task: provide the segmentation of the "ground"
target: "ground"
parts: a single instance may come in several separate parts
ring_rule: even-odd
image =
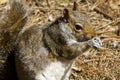
[[[101,39],[103,43],[102,49],[98,50],[94,49],[91,48],[87,51],[81,56],[76,60],[76,62],[75,66],[73,66],[70,78],[70,80],[120,80],[120,0],[23,0],[26,5],[28,9],[29,20],[27,24],[28,27],[35,24],[42,25],[48,24],[55,20],[56,17],[60,16],[64,8],[70,8],[71,10],[73,3],[73,1],[77,1],[79,3],[79,7],[80,11],[85,13],[89,17],[91,21],[91,25],[96,29],[96,33]],[[4,10],[3,9],[2,7],[5,5],[8,0],[1,0],[0,3],[0,11]]]

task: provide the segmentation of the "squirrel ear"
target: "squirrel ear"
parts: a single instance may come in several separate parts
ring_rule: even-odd
[[[64,17],[67,21],[70,17],[69,10],[68,9],[64,9],[63,13],[64,15]]]
[[[73,9],[74,11],[79,10],[79,7],[77,2],[74,2],[73,7]]]

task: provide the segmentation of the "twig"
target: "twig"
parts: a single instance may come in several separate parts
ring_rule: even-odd
[[[101,37],[111,38],[115,38],[120,39],[120,36],[116,36],[112,35],[102,34]]]
[[[46,0],[48,8],[49,7],[50,7],[49,1],[47,0]]]
[[[91,9],[92,10],[93,10],[102,3],[105,1],[103,0],[97,0],[93,5]]]
[[[107,38],[102,40],[103,42],[108,41],[115,41],[120,42],[120,39],[112,38]]]
[[[110,15],[102,11],[100,8],[96,7],[95,6],[94,10],[100,13],[101,14],[102,14],[106,17],[112,19],[110,20],[114,20],[114,18]]]
[[[99,31],[95,33],[97,34],[102,34],[111,32],[115,32],[117,30],[102,30],[104,31]]]
[[[111,22],[110,22],[107,24],[97,29],[98,30],[104,28],[109,25],[113,24],[114,25],[120,22],[120,17],[116,19]]]

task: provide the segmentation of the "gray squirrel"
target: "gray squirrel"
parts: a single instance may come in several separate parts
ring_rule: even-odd
[[[4,31],[0,36],[9,41],[7,42],[1,42],[0,45],[6,45],[1,48],[0,49],[1,54],[5,54],[7,56],[10,51],[14,49],[15,59],[15,66],[18,78],[18,80],[69,80],[70,73],[71,71],[72,65],[74,65],[75,59],[80,56],[80,55],[91,47],[94,47],[99,48],[103,45],[99,37],[96,37],[95,31],[91,24],[90,23],[89,19],[87,18],[85,14],[79,12],[77,3],[75,1],[73,6],[73,10],[65,9],[63,11],[63,16],[58,17],[56,20],[47,26],[43,26],[43,27],[36,25],[32,26],[28,29],[26,29],[23,33],[22,31],[22,27],[23,29],[25,22],[26,24],[27,17],[25,17],[26,11],[22,3],[21,3],[17,0],[12,0],[10,4],[9,12],[6,12],[5,16],[3,16],[7,19],[3,22],[5,23],[0,23],[1,32],[4,28],[6,32],[10,32],[8,34],[8,38],[2,35],[6,33]],[[7,50],[6,47],[8,47],[9,48]],[[5,51],[5,53],[3,52],[1,51]],[[9,22],[10,24],[7,23]],[[6,56],[5,59],[7,58]]]

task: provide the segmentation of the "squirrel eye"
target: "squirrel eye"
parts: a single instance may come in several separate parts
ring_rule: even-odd
[[[83,27],[79,25],[75,25],[76,30],[81,30],[82,28]]]

